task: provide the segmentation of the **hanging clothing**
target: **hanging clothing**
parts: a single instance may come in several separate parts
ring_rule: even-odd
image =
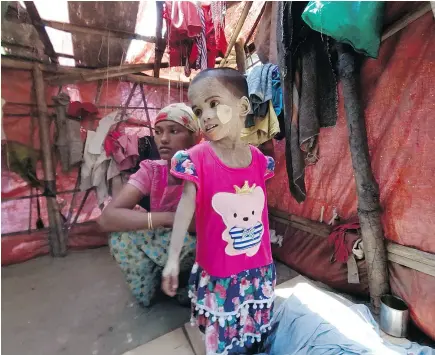
[[[170,66],[182,66],[185,64],[190,52],[190,49],[196,37],[200,35],[202,30],[201,19],[195,4],[189,1],[178,1],[166,1],[163,12],[163,17],[166,21],[168,35],[169,57]]]
[[[81,126],[80,122],[67,117],[67,108],[70,102],[70,98],[66,93],[61,93],[57,96],[51,97],[55,105],[56,115],[56,133],[55,144],[60,160],[63,172],[69,172],[71,168],[82,162],[83,153],[83,142],[81,136]]]
[[[44,189],[44,188],[41,182],[37,177],[36,170],[37,161],[41,159],[41,152],[37,150],[18,142],[12,141],[6,141],[2,146],[2,163],[6,165],[9,170],[16,173],[33,187]]]
[[[357,235],[352,238],[346,238],[346,234],[350,231],[356,231],[360,228],[360,224],[357,218],[355,220],[342,224],[335,226],[333,230],[330,234],[328,238],[328,243],[334,247],[334,252],[331,258],[331,261],[337,261],[343,263],[347,263],[350,254],[352,254],[352,250],[355,244],[355,241],[359,239]]]
[[[119,170],[124,171],[136,166],[136,163],[139,157],[138,146],[138,138],[136,134],[123,134],[115,141],[115,148],[112,154],[115,161],[118,165]]]
[[[216,34],[216,41],[218,42],[220,41],[220,37],[223,33],[224,34],[225,23],[226,5],[226,1],[212,1],[210,5],[211,15],[215,32]]]
[[[196,67],[200,69],[200,70],[204,70],[207,69],[208,65],[207,49],[206,34],[206,27],[204,11],[202,7],[198,4],[197,5],[197,9],[200,17],[201,23],[201,27],[202,27],[200,35],[196,37],[196,45],[198,49],[198,57],[196,61]]]
[[[265,118],[259,119],[261,118],[255,119],[255,126],[248,128],[243,128],[241,134],[242,140],[246,142],[255,146],[258,146],[275,137],[280,131],[278,119],[276,114],[271,100],[269,100],[268,105],[268,111]]]
[[[277,66],[272,64],[265,64],[267,65],[257,66],[252,69],[248,75],[247,80],[248,85],[249,97],[251,104],[251,112],[247,117],[245,123],[245,127],[248,128],[255,126],[255,117],[262,118],[267,115],[269,108],[269,101],[273,99],[274,106],[276,105],[275,111],[281,112],[282,108],[282,96],[281,85],[279,77],[279,70]]]
[[[75,118],[80,119],[85,118],[89,115],[96,114],[98,113],[98,108],[93,104],[89,102],[84,102],[74,101],[69,104],[68,107],[67,115],[73,118]]]
[[[114,124],[120,120],[121,114],[119,111],[114,111],[101,119],[95,132],[95,134],[89,146],[89,153],[94,154],[98,154],[98,155],[102,153],[104,149],[103,144],[108,134],[110,129]]]
[[[98,139],[96,131],[88,131],[85,146],[81,171],[81,177],[80,190],[85,191],[93,187],[96,187],[97,199],[100,206],[108,196],[107,173],[110,163],[110,158],[106,154],[104,150],[99,154],[92,154],[89,148],[96,137]]]
[[[256,52],[260,60],[263,64],[270,63],[274,64],[278,64],[277,53],[277,48],[276,44],[277,40],[276,36],[277,16],[277,2],[273,1],[269,1],[271,2],[266,2],[264,11],[260,21],[258,27],[254,41]]]
[[[170,62],[170,66],[185,66],[185,71],[189,74],[190,69],[214,68],[218,56],[224,56],[227,49],[227,43],[224,31],[224,26],[219,26],[217,33],[215,29],[210,5],[201,5],[201,12],[194,3],[189,1],[177,1],[172,2],[166,1],[163,14],[168,30],[168,41]],[[206,66],[203,64],[206,56]],[[206,54],[204,51],[204,46],[206,49]],[[205,36],[205,47],[204,40],[203,36]]]
[[[214,68],[216,64],[216,57],[224,57],[226,53],[228,45],[226,40],[224,28],[225,28],[225,22],[223,18],[222,22],[222,26],[218,26],[218,30],[216,33],[213,21],[213,15],[211,9],[211,5],[204,5],[203,3],[202,8],[204,12],[206,27],[207,54],[208,68]]]
[[[112,156],[116,148],[117,140],[121,137],[122,133],[118,130],[115,130],[108,133],[104,141],[104,149],[106,153],[107,156]]]
[[[270,64],[259,66],[253,67],[248,75],[247,80],[248,85],[249,97],[251,104],[251,109],[254,115],[264,117],[267,111],[268,105],[268,101],[272,99],[272,70],[274,69],[274,65]]]
[[[277,33],[277,44],[284,112],[286,143],[286,161],[287,171],[291,193],[298,202],[305,201],[306,191],[304,180],[304,170],[306,163],[315,163],[317,159],[317,137],[321,127],[329,127],[335,125],[337,118],[338,99],[334,57],[332,51],[331,39],[312,30],[303,22],[301,15],[308,2],[278,2],[277,9],[278,18]],[[297,71],[300,76],[300,83],[295,85]]]

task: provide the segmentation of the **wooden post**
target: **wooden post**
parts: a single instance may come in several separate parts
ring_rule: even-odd
[[[227,59],[230,54],[233,47],[237,40],[241,30],[249,13],[251,7],[253,3],[252,1],[247,1],[243,9],[241,16],[238,21],[237,25],[230,39],[227,49],[227,51],[223,59],[220,64],[220,67],[224,67],[227,61]]]
[[[144,88],[143,84],[140,84],[140,89],[144,106],[145,111],[147,119],[148,125],[150,132],[151,137],[153,137],[154,136],[152,128],[151,121],[147,104],[146,96],[145,95]]]
[[[159,78],[161,63],[166,46],[165,40],[162,36],[163,22],[163,1],[156,1],[156,12],[157,16],[156,29],[156,43],[155,47],[154,70],[154,77]]]
[[[339,58],[338,65],[340,79],[342,83],[347,124],[349,136],[350,149],[357,190],[358,202],[358,214],[360,222],[365,255],[368,272],[369,288],[373,310],[375,314],[379,314],[381,296],[389,292],[389,285],[386,247],[380,218],[381,210],[379,200],[379,188],[371,169],[364,114],[361,107],[359,73],[355,67],[356,54],[348,45],[337,44]]]
[[[46,198],[50,229],[49,234],[50,247],[52,255],[57,257],[66,255],[66,240],[63,229],[63,222],[61,218],[56,199],[56,186],[55,173],[53,163],[53,158],[51,149],[52,145],[50,137],[50,120],[48,116],[46,103],[44,82],[42,72],[39,65],[35,64],[33,70],[34,86],[38,111],[38,119],[40,143],[42,152],[42,157],[45,189],[44,194]]]
[[[242,74],[246,74],[246,57],[244,49],[244,43],[243,39],[239,39],[236,43],[235,45],[236,59],[237,67],[238,71]]]
[[[54,64],[58,64],[58,56],[54,49],[50,39],[47,33],[44,25],[36,7],[33,1],[25,1],[26,10],[33,24],[39,35],[39,36],[45,47],[45,51],[46,53]]]

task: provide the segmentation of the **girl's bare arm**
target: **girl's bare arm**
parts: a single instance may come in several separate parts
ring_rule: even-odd
[[[174,224],[169,251],[167,263],[163,272],[162,288],[167,295],[174,296],[178,287],[179,259],[185,236],[194,215],[195,210],[196,190],[194,183],[187,181],[184,184],[183,193],[175,215]]]

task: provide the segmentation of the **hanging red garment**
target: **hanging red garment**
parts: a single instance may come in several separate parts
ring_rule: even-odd
[[[191,69],[197,69],[197,61],[199,54],[199,50],[195,40],[201,33],[202,29],[200,15],[195,4],[188,1],[176,1],[172,2],[166,1],[163,12],[163,17],[166,21],[168,32],[169,58],[170,66],[183,66],[188,58]],[[206,42],[207,50],[207,68],[214,68],[217,56],[224,57],[228,47],[224,31],[224,26],[218,26],[219,33],[216,35],[211,9],[211,5],[201,5],[204,14]]]
[[[166,1],[163,12],[163,17],[166,21],[168,34],[169,55],[170,59],[170,66],[182,66],[189,53],[194,39],[200,35],[202,28],[199,14],[196,5],[189,1]]]
[[[117,147],[117,140],[121,137],[122,133],[118,130],[114,130],[107,135],[104,142],[104,148],[107,156],[109,157],[113,154]]]
[[[352,247],[355,241],[355,240],[350,241],[346,239],[346,233],[353,230],[358,230],[360,227],[359,221],[356,217],[355,219],[343,224],[335,226],[328,238],[328,243],[334,246],[334,253],[332,259],[342,263],[347,263],[350,253],[352,253]]]
[[[206,33],[207,52],[207,56],[208,68],[215,68],[216,58],[219,57],[224,57],[226,53],[228,45],[226,39],[224,31],[224,26],[217,27],[219,32],[220,33],[216,34],[211,9],[211,5],[202,5],[202,7],[204,14]],[[196,43],[194,43],[190,54],[189,61],[191,65],[191,68],[196,69],[196,63],[199,53]]]
[[[89,114],[97,114],[98,112],[98,108],[93,104],[89,102],[85,102],[73,101],[68,106],[68,108],[67,115],[72,117],[79,118],[84,118]]]

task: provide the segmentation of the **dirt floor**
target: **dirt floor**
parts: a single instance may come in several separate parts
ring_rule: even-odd
[[[20,264],[2,268],[2,355],[120,355],[183,325],[189,318],[189,309],[180,307],[176,302],[169,300],[159,303],[148,309],[139,306],[132,297],[124,281],[123,275],[106,248],[70,253],[66,258],[56,259],[46,256]],[[277,263],[278,284],[293,278],[299,275],[284,265]]]

